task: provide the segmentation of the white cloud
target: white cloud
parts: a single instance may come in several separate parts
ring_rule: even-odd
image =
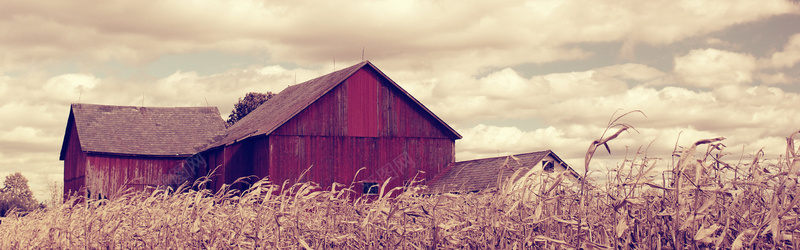
[[[778,72],[778,73],[771,74],[767,74],[763,73],[757,75],[757,77],[761,83],[768,85],[772,85],[787,84],[798,81],[796,80],[798,79],[792,79],[794,78],[788,76],[782,72]]]
[[[433,84],[431,98],[426,105],[430,107],[448,121],[457,122],[468,120],[476,120],[492,118],[512,118],[525,117],[572,99],[588,98],[623,93],[628,89],[624,81],[593,70],[580,72],[557,73],[535,76],[527,79],[522,77],[512,69],[507,68],[490,73],[486,76],[478,79],[462,74],[450,74],[440,79],[428,81]]]
[[[540,81],[547,85],[547,89],[538,90],[540,96],[549,96],[549,102],[554,103],[569,99],[610,95],[624,92],[627,88],[627,84],[623,81],[619,79],[599,74],[593,70],[588,71],[563,73],[554,73],[532,78],[533,81]]]
[[[4,75],[0,75],[0,96],[4,96],[7,94],[10,77]]]
[[[478,80],[478,83],[480,87],[479,92],[480,94],[489,98],[500,99],[504,99],[517,98],[525,96],[529,96],[542,88],[541,84],[532,83],[518,75],[515,71],[509,68],[507,68],[500,71],[492,73],[485,77]]]
[[[793,67],[796,63],[800,62],[800,34],[796,34],[792,36],[783,49],[783,51],[774,53],[771,57],[772,63],[775,67],[782,68],[788,68]]]
[[[713,46],[724,47],[734,47],[734,45],[727,41],[722,40],[718,38],[713,37],[705,39],[706,44],[713,47]]]
[[[82,74],[65,74],[50,78],[44,84],[43,89],[48,95],[48,99],[56,100],[64,102],[78,102],[83,92],[87,92],[89,91],[99,84],[99,80],[92,75]]]
[[[0,133],[0,141],[9,142],[22,142],[45,143],[53,143],[52,139],[48,138],[42,138],[40,135],[40,130],[36,128],[28,127],[15,127],[13,130]]]
[[[346,4],[324,1],[259,1],[245,0],[223,1],[194,1],[190,4],[180,1],[168,0],[155,3],[59,3],[30,1],[0,4],[0,15],[10,17],[0,21],[0,50],[5,54],[1,62],[5,69],[61,60],[78,60],[86,63],[112,61],[140,64],[165,55],[209,50],[246,53],[258,51],[268,52],[272,61],[290,61],[306,65],[326,63],[335,58],[352,61],[359,60],[362,46],[366,48],[368,59],[377,59],[406,67],[443,68],[477,70],[487,66],[504,67],[525,63],[537,63],[581,59],[592,55],[576,45],[582,43],[612,42],[641,43],[661,45],[712,32],[737,24],[792,12],[797,9],[790,2],[778,0],[753,2],[745,0],[735,1],[634,1],[624,4],[614,1],[545,1],[527,2],[505,1],[497,2],[469,1],[353,1]]]
[[[459,130],[465,138],[458,144],[459,159],[492,156],[530,151],[552,148],[564,157],[579,158],[591,141],[599,137],[606,122],[614,112],[636,110],[643,110],[647,117],[634,113],[622,120],[635,126],[642,134],[631,133],[615,141],[612,151],[618,153],[644,146],[655,140],[650,153],[654,155],[670,155],[678,135],[682,131],[680,145],[688,145],[698,140],[724,136],[731,136],[725,143],[730,147],[748,145],[747,150],[754,150],[749,146],[765,138],[778,138],[797,128],[800,112],[792,105],[800,101],[800,95],[773,87],[736,85],[717,86],[712,90],[695,90],[679,87],[665,87],[657,88],[638,86],[628,89],[620,83],[621,79],[634,79],[634,83],[664,77],[665,74],[648,67],[632,65],[617,65],[591,71],[551,74],[524,79],[510,69],[499,70],[479,79],[459,78],[464,85],[436,83],[437,92],[443,93],[440,98],[432,100],[435,113],[456,124],[466,121],[488,122],[497,118],[508,119],[534,117],[543,121],[546,127],[527,132],[517,127],[484,125]],[[490,87],[499,88],[493,93],[483,93]]]
[[[515,127],[503,127],[479,124],[479,125],[460,131],[464,139],[457,141],[457,160],[461,161],[485,157],[505,156],[505,155],[552,149],[560,155],[565,155],[573,156],[586,148],[574,147],[574,145],[584,145],[588,146],[588,141],[584,138],[571,137],[563,131],[553,127],[549,127],[530,131],[523,131]]]
[[[633,80],[641,82],[645,82],[649,81],[666,76],[666,74],[654,68],[644,65],[640,64],[626,63],[628,64],[615,65],[604,67],[596,70],[600,73],[612,77],[629,80]]]
[[[682,82],[690,86],[706,88],[714,88],[720,86],[742,84],[752,82],[753,78],[753,73],[756,68],[756,59],[750,55],[742,54],[714,49],[706,49],[702,50],[692,50],[686,55],[675,58],[675,74],[681,78]]]

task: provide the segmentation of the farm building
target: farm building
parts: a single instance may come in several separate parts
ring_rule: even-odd
[[[216,190],[243,177],[267,178],[277,184],[312,181],[324,187],[334,183],[355,184],[353,188],[366,194],[377,192],[377,185],[389,179],[388,188],[403,186],[415,180],[427,180],[433,189],[443,192],[474,191],[495,186],[498,175],[507,176],[513,171],[502,170],[504,157],[455,162],[455,140],[462,138],[457,132],[372,64],[366,61],[296,85],[289,86],[227,129],[216,108],[197,107],[165,108],[72,104],[60,157],[64,162],[65,195],[74,194],[95,197],[107,197],[124,188],[143,189],[154,186],[174,185],[203,176],[212,171],[210,187]],[[540,166],[561,170],[570,168],[551,151],[516,155],[521,164],[512,168]],[[245,188],[247,184],[237,184],[236,188]]]
[[[579,176],[573,169],[550,150],[501,157],[488,158],[457,162],[434,178],[428,182],[428,193],[440,193],[455,192],[460,193],[475,192],[487,189],[497,188],[499,181],[506,180],[513,175],[515,171],[522,170],[522,174],[517,175],[515,180],[510,180],[515,182],[519,181],[526,173],[533,171],[556,172],[569,171],[569,175],[578,180]]]
[[[214,143],[201,153],[209,165],[217,169],[213,182],[216,188],[245,176],[269,177],[273,183],[281,184],[285,181],[314,181],[326,187],[334,183],[350,184],[355,180],[358,184],[354,188],[363,190],[367,193],[377,191],[369,188],[391,177],[389,188],[401,186],[413,179],[431,179],[454,161],[454,142],[462,137],[448,125],[368,61],[365,61],[306,82],[288,87],[229,128],[224,138]],[[296,180],[306,168],[308,171],[301,180]]]
[[[141,107],[80,104],[72,104],[59,159],[64,161],[64,195],[74,195],[89,196],[94,198],[112,196],[121,188],[143,189],[151,186],[168,185],[196,178],[199,173],[183,171],[185,160],[210,143],[215,136],[220,137],[226,125],[216,107]]]

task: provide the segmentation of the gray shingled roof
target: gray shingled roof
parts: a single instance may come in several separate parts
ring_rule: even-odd
[[[188,156],[196,153],[213,141],[221,138],[225,128],[225,123],[216,107],[147,107],[117,106],[86,104],[71,104],[70,121],[74,120],[83,152],[87,152],[131,155],[170,156]],[[62,151],[61,158],[63,159],[69,136],[70,128],[68,124]]]
[[[224,145],[229,145],[247,138],[260,135],[268,135],[334,88],[343,82],[360,69],[364,67],[370,67],[387,79],[436,120],[452,133],[453,138],[462,138],[458,133],[399,86],[368,61],[364,61],[354,65],[302,83],[288,87],[267,101],[228,129],[225,137],[209,146],[208,149]]]
[[[472,160],[453,163],[451,166],[435,177],[428,184],[428,193],[434,193],[457,192],[470,192],[493,188],[497,188],[498,175],[502,174],[501,181],[509,177],[517,170],[524,167],[525,168],[531,169],[541,162],[547,155],[552,154],[554,158],[559,159],[551,150],[541,151],[514,155],[519,161],[514,160],[507,156]],[[508,162],[507,166],[503,167],[507,160]]]

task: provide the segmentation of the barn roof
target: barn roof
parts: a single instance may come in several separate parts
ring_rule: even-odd
[[[87,104],[72,104],[60,158],[64,159],[71,131],[71,126],[77,126],[77,130],[81,148],[84,152],[129,155],[168,156],[188,156],[196,153],[214,140],[220,138],[225,128],[225,123],[216,107],[146,107],[118,106]]]
[[[470,192],[493,188],[496,188],[498,183],[498,175],[502,174],[501,180],[508,178],[516,171],[522,168],[526,168],[531,169],[536,166],[548,155],[562,163],[564,162],[550,150],[543,151],[512,155],[519,160],[517,161],[508,156],[478,159],[453,163],[451,166],[435,177],[428,184],[428,192],[432,193],[455,192]],[[567,166],[569,170],[574,172],[571,168]]]
[[[368,60],[354,65],[299,84],[288,87],[267,101],[228,129],[225,137],[209,146],[209,148],[232,144],[251,137],[270,134],[303,110],[350,77],[359,70],[366,67],[372,68],[430,115],[445,128],[452,138],[460,139],[461,137],[458,133],[416,99],[383,73]]]

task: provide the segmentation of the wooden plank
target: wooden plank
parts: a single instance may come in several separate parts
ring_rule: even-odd
[[[453,141],[446,139],[418,138],[335,137],[315,136],[275,136],[270,136],[270,143],[273,149],[279,151],[274,153],[271,160],[280,163],[280,167],[270,169],[271,179],[277,183],[281,183],[288,180],[291,184],[299,177],[300,173],[310,166],[315,166],[308,173],[304,181],[314,181],[327,188],[334,182],[349,185],[360,167],[368,168],[358,175],[357,181],[370,181],[381,182],[390,177],[394,180],[390,182],[389,187],[400,186],[420,171],[424,171],[417,178],[430,179],[453,161],[452,152]]]
[[[173,184],[176,180],[175,168],[183,168],[183,158],[145,157],[136,157],[120,156],[97,154],[92,154],[87,156],[87,169],[85,183],[87,189],[93,198],[103,197],[110,198],[115,198],[115,194],[120,191],[130,188],[135,191],[145,190],[150,187]]]
[[[361,69],[348,78],[345,83],[347,96],[347,135],[359,137],[378,137],[378,87],[379,83],[374,72],[367,69]]]
[[[85,185],[86,157],[86,153],[81,150],[81,148],[76,126],[74,124],[74,119],[68,119],[69,135],[66,153],[64,159],[64,187],[63,194],[66,199],[70,195],[85,195],[81,190]]]

